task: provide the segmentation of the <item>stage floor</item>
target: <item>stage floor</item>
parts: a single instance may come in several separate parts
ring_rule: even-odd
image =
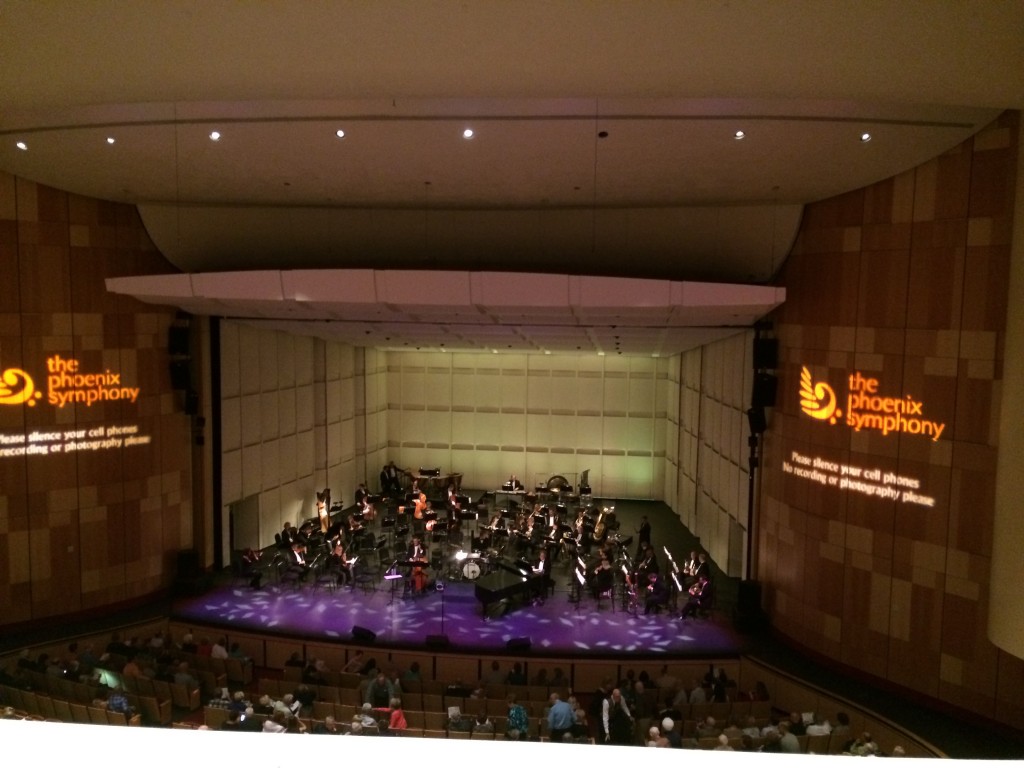
[[[430,636],[445,636],[453,651],[503,652],[509,640],[527,638],[534,654],[602,657],[630,653],[647,656],[718,657],[741,654],[747,638],[734,629],[730,615],[714,612],[710,618],[679,620],[677,610],[648,615],[634,615],[605,599],[599,604],[587,593],[578,604],[571,599],[569,563],[556,559],[552,572],[556,590],[541,604],[514,604],[503,614],[484,619],[481,603],[475,598],[475,580],[450,578],[458,569],[440,573],[445,587],[416,597],[402,597],[403,581],[388,582],[382,579],[354,591],[268,583],[258,591],[243,584],[221,583],[201,595],[174,600],[172,616],[175,620],[244,631],[254,631],[313,640],[351,641],[353,627],[363,627],[376,634],[375,644],[399,648],[424,648]],[[687,555],[693,540],[669,508],[661,502],[619,501],[616,505],[623,535],[634,530],[644,514],[652,522],[656,550],[668,545],[678,559]]]
[[[173,619],[246,631],[259,631],[314,640],[351,640],[354,625],[376,633],[375,645],[423,648],[429,636],[446,636],[453,650],[502,651],[511,639],[529,638],[532,651],[553,655],[607,655],[627,653],[689,657],[722,657],[741,653],[742,639],[726,621],[717,618],[681,620],[667,613],[634,616],[603,599],[600,606],[591,597],[574,604],[567,592],[558,591],[541,605],[522,604],[497,617],[485,619],[472,582],[445,582],[445,589],[403,599],[399,587],[393,600],[387,582],[381,581],[373,592],[300,588],[272,585],[257,592],[245,586],[220,586],[200,596],[175,601]]]

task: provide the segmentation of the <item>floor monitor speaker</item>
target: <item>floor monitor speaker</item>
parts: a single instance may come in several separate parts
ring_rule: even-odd
[[[356,625],[354,625],[352,629],[352,636],[354,641],[365,643],[371,643],[375,641],[376,637],[376,633],[369,629]]]

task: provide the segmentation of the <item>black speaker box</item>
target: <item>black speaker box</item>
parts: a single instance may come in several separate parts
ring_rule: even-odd
[[[375,641],[377,635],[372,630],[356,625],[354,625],[352,629],[352,636],[354,641],[365,643],[371,643]]]
[[[176,361],[170,362],[170,375],[172,388],[176,390],[188,390],[191,385],[191,373],[189,361]]]
[[[760,435],[766,430],[767,426],[765,413],[763,408],[749,408],[747,413],[751,435]]]
[[[170,326],[168,333],[168,353],[173,356],[188,356],[190,348],[189,328],[180,326]]]
[[[753,366],[755,370],[774,369],[778,367],[778,340],[770,338],[755,338],[753,346]]]
[[[508,640],[506,646],[508,651],[525,652],[530,650],[532,644],[529,637],[519,637]]]
[[[450,642],[449,638],[445,633],[440,635],[427,635],[425,639],[425,644],[427,648],[434,650],[446,649],[450,647]]]
[[[737,600],[734,619],[735,627],[743,632],[760,632],[768,627],[768,618],[761,606],[762,600],[762,586],[760,582],[752,580],[743,580],[738,585]]]
[[[744,580],[739,582],[738,586],[737,601],[737,613],[745,615],[756,615],[761,613],[761,601],[762,591],[760,582],[752,580]]]
[[[777,393],[777,377],[771,374],[761,372],[755,374],[753,385],[752,398],[752,408],[761,408],[774,407]]]
[[[178,578],[193,578],[203,572],[200,566],[199,553],[195,550],[180,550],[177,554],[177,561],[176,574]]]

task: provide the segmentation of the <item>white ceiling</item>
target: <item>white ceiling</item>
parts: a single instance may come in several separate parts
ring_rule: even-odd
[[[958,144],[1006,109],[1024,106],[1024,3],[723,1],[630,3],[617,0],[350,2],[67,2],[0,5],[0,169],[74,192],[137,204],[153,240],[174,265],[186,272],[311,269],[501,271],[763,284],[773,278],[791,244],[805,203],[849,191],[913,167]],[[523,338],[545,318],[526,315],[518,323]],[[222,313],[246,317],[247,308],[221,298]],[[433,325],[423,323],[423,346],[436,346]],[[338,323],[333,336],[359,343]]]

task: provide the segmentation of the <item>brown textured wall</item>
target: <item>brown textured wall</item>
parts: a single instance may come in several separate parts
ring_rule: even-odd
[[[175,314],[105,292],[104,277],[174,271],[151,244],[133,207],[80,197],[0,173],[0,371],[15,367],[28,371],[45,394],[34,406],[0,404],[0,433],[82,429],[126,423],[136,425],[153,439],[148,445],[32,457],[0,456],[0,625],[22,624],[133,600],[165,588],[173,577],[175,552],[191,545],[190,426],[170,385],[166,347],[167,330]],[[121,401],[56,408],[46,403],[45,359],[54,355],[79,359],[83,372],[120,371],[123,384],[141,388],[135,404]]]
[[[1024,662],[998,650],[985,636],[1000,397],[1021,395],[1000,391],[1019,114],[1008,113],[981,133],[928,163],[864,189],[808,206],[797,242],[781,276],[788,298],[776,317],[780,348],[779,396],[766,437],[757,569],[777,629],[810,649],[870,675],[988,717],[1018,724],[1024,713],[1018,693],[1024,683]],[[802,366],[807,366],[816,381],[829,382],[843,401],[847,376],[856,369],[879,380],[881,393],[923,401],[926,417],[947,424],[938,442],[919,435],[881,433],[817,421],[802,413],[798,396]],[[880,499],[826,485],[782,471],[793,451],[855,466],[877,468],[922,479],[922,492],[937,499],[934,507]]]

